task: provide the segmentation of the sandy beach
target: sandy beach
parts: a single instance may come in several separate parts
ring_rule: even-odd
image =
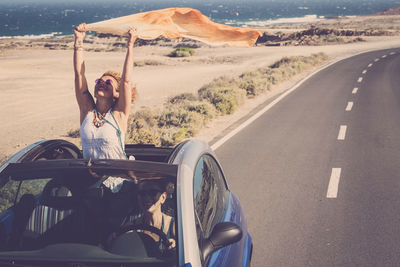
[[[41,48],[31,48],[9,48],[0,50],[0,82],[2,86],[0,90],[0,112],[1,116],[0,147],[0,161],[27,145],[42,139],[65,138],[68,131],[79,129],[79,113],[74,94],[72,57],[73,53],[72,49],[56,50]],[[271,64],[285,56],[306,55],[322,52],[329,56],[331,62],[367,51],[400,47],[400,35],[394,34],[390,36],[362,36],[363,41],[348,43],[327,44],[315,46],[269,46],[259,45],[248,48],[235,48],[202,46],[195,49],[196,54],[188,58],[172,58],[165,56],[174,49],[170,46],[142,46],[135,48],[135,62],[152,62],[151,65],[135,67],[133,79],[137,86],[138,98],[133,107],[133,112],[144,106],[154,108],[161,106],[170,97],[181,93],[190,92],[195,93],[203,85],[222,75],[235,76],[246,71]],[[267,94],[247,102],[240,110],[233,115],[218,118],[199,133],[198,137],[207,141],[211,140],[231,124],[268,98],[289,88],[307,75],[310,71],[295,77],[291,80],[282,84]],[[107,69],[113,69],[121,71],[125,53],[122,48],[120,51],[108,52],[85,51],[86,73],[91,93],[94,86],[94,80]],[[395,22],[386,23],[387,28],[398,28],[399,17],[395,16]],[[353,18],[354,25],[365,26],[358,18]],[[14,40],[0,38],[0,44],[9,43]],[[324,21],[325,25],[334,25],[336,21]],[[285,29],[263,29],[269,32]],[[294,29],[307,28],[307,25],[302,25]],[[23,43],[29,40],[16,40]],[[347,25],[353,25],[350,20]]]

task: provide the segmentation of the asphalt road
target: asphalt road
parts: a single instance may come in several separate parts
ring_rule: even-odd
[[[252,266],[400,266],[400,48],[366,53],[336,63],[314,75],[263,115],[216,150],[217,155],[223,166],[230,188],[239,198],[245,211],[254,245]]]

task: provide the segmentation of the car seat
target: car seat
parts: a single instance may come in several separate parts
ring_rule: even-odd
[[[64,182],[60,179],[52,179],[46,184],[40,197],[39,203],[31,212],[28,220],[20,238],[21,242],[21,247],[24,249],[36,249],[55,242],[68,242],[73,236],[70,231],[72,227],[71,222],[68,222],[67,218],[74,213],[78,206],[78,200],[74,197],[72,187]]]

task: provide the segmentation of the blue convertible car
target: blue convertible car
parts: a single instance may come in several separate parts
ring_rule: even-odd
[[[247,230],[246,220],[238,200],[228,187],[221,167],[212,151],[205,142],[194,140],[185,141],[172,148],[163,148],[150,145],[126,145],[126,154],[135,156],[136,160],[104,160],[82,159],[81,151],[73,144],[63,140],[46,140],[30,145],[17,153],[0,166],[0,266],[7,266],[249,266],[252,253],[252,240]],[[163,217],[170,218],[170,230],[165,230],[163,219],[161,228],[143,222],[148,210],[141,205],[140,196],[157,195],[157,189],[168,183],[169,190],[159,189],[166,193],[161,206]],[[144,186],[153,184],[152,188]]]

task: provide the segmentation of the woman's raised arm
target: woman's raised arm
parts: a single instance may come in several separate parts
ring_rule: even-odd
[[[88,111],[92,110],[94,105],[94,101],[92,96],[89,92],[87,82],[85,75],[85,65],[83,57],[83,41],[86,35],[86,24],[82,23],[74,28],[74,34],[75,38],[74,47],[74,61],[75,87],[75,91],[76,97],[80,111],[80,123],[82,123]]]
[[[132,80],[131,82],[133,71],[133,62],[134,64],[133,54],[134,44],[138,36],[136,28],[131,28],[128,32],[127,51],[124,64],[122,75],[121,83],[120,87],[119,98],[113,110],[117,111],[121,113],[121,117],[126,117],[122,120],[124,124],[127,122],[128,117],[130,113],[132,101]]]

